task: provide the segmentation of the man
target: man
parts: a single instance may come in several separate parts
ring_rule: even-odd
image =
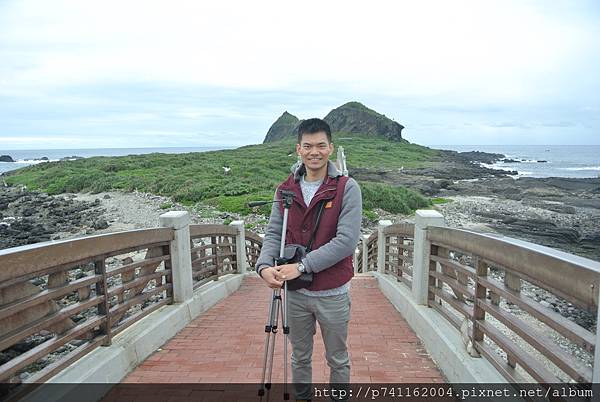
[[[329,126],[324,120],[314,118],[303,121],[298,128],[298,142],[295,149],[303,162],[296,165],[291,176],[279,186],[274,199],[281,200],[280,190],[294,191],[295,196],[289,212],[285,243],[307,245],[312,235],[317,213],[323,203],[321,217],[312,245],[312,249],[300,263],[294,263],[274,267],[274,258],[279,257],[283,218],[283,204],[274,202],[261,253],[256,265],[256,270],[268,286],[274,289],[282,287],[284,281],[294,279],[304,272],[313,273],[313,282],[308,288],[288,292],[288,323],[290,330],[289,337],[292,347],[292,378],[296,388],[296,399],[311,399],[313,337],[315,333],[315,321],[319,323],[324,342],[331,384],[348,384],[350,377],[350,363],[346,344],[350,311],[350,300],[349,296],[350,280],[353,276],[353,255],[359,239],[362,214],[362,198],[360,188],[355,180],[341,175],[329,158],[334,150]]]

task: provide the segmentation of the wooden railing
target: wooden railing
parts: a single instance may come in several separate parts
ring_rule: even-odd
[[[196,288],[223,275],[245,271],[248,264],[253,268],[263,241],[257,234],[243,231],[243,222],[239,226],[219,225],[189,225],[123,232],[83,238],[75,240],[43,243],[10,249],[0,250],[0,371],[0,382],[13,384],[43,382],[70,364],[101,345],[110,345],[113,337],[152,312],[174,300],[173,271],[188,272],[191,263],[191,278],[183,278],[178,286],[191,289]],[[186,270],[176,266],[172,250],[185,250],[184,242],[189,242],[190,252]],[[245,244],[244,254],[237,254],[237,244]],[[178,243],[175,234],[180,232],[186,233]],[[247,260],[240,263],[238,257]]]
[[[416,224],[380,225],[378,231],[363,239],[356,262],[358,272],[376,271],[391,275],[408,287],[418,304],[425,304],[434,309],[463,334],[472,354],[485,356],[510,382],[590,382],[594,379],[593,364],[597,336],[595,332],[600,280],[600,263],[522,241],[420,223]],[[188,225],[117,233],[67,241],[45,243],[0,251],[0,357],[0,382],[42,382],[98,346],[110,344],[112,337],[143,317],[174,300],[180,286],[194,289],[227,273],[245,272],[247,265],[254,267],[263,240],[257,235],[243,231],[243,221],[236,226],[216,225]],[[176,256],[188,256],[188,284],[173,281],[173,272],[180,272],[174,264]],[[587,314],[587,320],[578,321],[568,317],[575,309],[580,316]],[[430,211],[422,216],[435,220]]]
[[[245,250],[249,268],[249,270],[254,270],[257,261],[262,247],[263,242],[262,238],[258,235],[254,233],[250,232],[246,232],[245,235],[246,250]]]
[[[418,304],[425,304],[434,309],[461,333],[467,349],[471,355],[488,359],[509,382],[541,382],[548,383],[592,381],[597,333],[598,290],[600,285],[600,263],[573,255],[523,241],[444,227],[421,225],[422,236],[417,236],[417,228],[411,224],[397,224],[381,221],[378,230],[369,236],[364,236],[359,247],[357,272],[377,271],[394,277],[411,289],[412,296]],[[425,279],[415,288],[413,274]],[[423,256],[414,255],[418,247]],[[385,247],[385,253],[378,252],[381,247]]]
[[[357,266],[355,270],[358,273],[364,273],[377,270],[377,256],[378,234],[377,232],[373,232],[370,236],[364,236],[359,244],[359,250],[357,258]]]
[[[499,238],[451,228],[429,227],[427,237],[431,243],[429,273],[429,290],[428,305],[436,310],[458,329],[465,334],[475,350],[489,360],[508,381],[552,383],[565,382],[591,382],[596,336],[591,330],[595,325],[600,279],[600,263],[530,243],[508,238]],[[588,315],[591,323],[583,326],[571,317],[576,310]],[[554,305],[547,301],[548,297],[555,301]]]
[[[397,280],[402,282],[408,286],[408,288],[412,288],[413,243],[414,229],[414,224],[405,223],[389,225],[383,229],[385,240],[384,272],[395,276]]]
[[[192,243],[191,254],[192,252],[192,269],[193,285],[194,289],[212,280],[217,280],[220,275],[237,272],[236,245],[235,238],[238,233],[237,228],[226,225],[214,225],[190,225],[190,236]]]
[[[42,382],[99,345],[109,345],[113,336],[121,332],[133,323],[172,300],[171,269],[169,245],[173,237],[171,230],[162,228],[95,236],[74,240],[20,247],[0,251],[0,351],[3,351],[4,360],[0,366],[0,383]]]

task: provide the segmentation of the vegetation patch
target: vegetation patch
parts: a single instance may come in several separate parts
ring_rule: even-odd
[[[441,197],[436,197],[438,198],[431,198],[431,202],[435,205],[443,204],[453,202],[453,201],[454,200]]]
[[[38,190],[53,194],[69,192],[139,191],[169,197],[174,201],[190,207],[201,202],[225,211],[247,214],[251,212],[269,214],[270,204],[253,211],[245,205],[248,201],[261,200],[271,200],[276,186],[289,175],[291,166],[298,160],[295,151],[295,138],[270,143],[246,146],[234,149],[198,153],[176,154],[164,154],[160,153],[114,157],[95,157],[69,161],[62,161],[39,164],[6,173],[6,180],[10,185],[22,184],[33,190]],[[344,133],[336,133],[333,138],[334,146],[344,146],[349,168],[387,169],[430,167],[438,151],[413,144],[392,141],[378,137]],[[362,186],[366,209],[380,208],[390,212],[408,213],[428,202],[413,191],[365,181]]]
[[[409,214],[415,210],[421,208],[425,208],[431,206],[431,202],[426,198],[417,192],[400,186],[392,186],[384,183],[364,182],[360,182],[363,199],[363,208],[371,210],[377,207],[392,213]]]

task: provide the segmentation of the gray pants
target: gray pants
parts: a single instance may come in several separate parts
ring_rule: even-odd
[[[315,322],[318,321],[324,342],[326,362],[330,368],[330,384],[348,384],[350,379],[350,362],[346,344],[350,314],[350,297],[348,293],[336,296],[312,297],[293,291],[288,291],[288,324],[290,328],[289,338],[292,346],[292,355],[291,359],[292,371],[292,378],[295,388],[297,399],[311,399],[313,337],[316,332]]]

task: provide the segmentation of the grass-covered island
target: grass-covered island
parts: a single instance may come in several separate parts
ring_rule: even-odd
[[[71,161],[62,161],[38,164],[6,174],[6,182],[11,185],[22,184],[33,190],[38,190],[51,194],[79,192],[90,192],[95,193],[112,190],[131,191],[135,190],[170,197],[175,201],[188,206],[200,202],[215,206],[220,210],[245,214],[251,212],[246,203],[251,200],[270,199],[277,184],[284,180],[297,159],[294,139],[284,139],[276,142],[241,147],[236,149],[184,154],[151,154],[116,157],[95,157]],[[392,172],[402,169],[431,167],[439,155],[439,151],[402,141],[394,141],[379,137],[364,135],[337,133],[333,136],[334,146],[344,146],[350,171],[358,169],[376,172],[381,171]],[[433,202],[418,192],[407,187],[374,181],[359,179],[363,193],[364,211],[368,216],[375,207],[393,213],[409,214],[416,209],[429,207]],[[268,207],[263,207],[262,213],[268,213]],[[226,174],[224,166],[230,169]]]

